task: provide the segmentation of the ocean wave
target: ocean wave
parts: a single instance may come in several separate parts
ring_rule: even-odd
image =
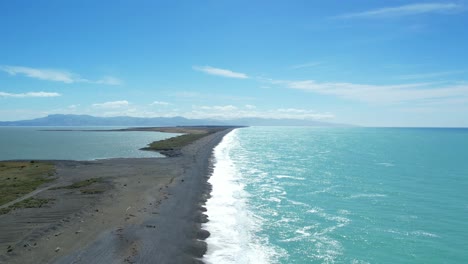
[[[296,201],[289,199],[287,201],[294,205],[299,205],[307,207],[309,207],[309,205],[305,203]]]
[[[300,253],[307,255],[310,260],[316,260],[322,263],[334,263],[339,256],[343,254],[343,247],[341,243],[327,234],[319,231],[320,224],[314,224],[316,225],[305,226],[296,230],[295,233],[298,235],[280,241],[292,243],[300,241],[303,242],[309,242],[308,245],[311,245],[311,251],[306,250]]]
[[[307,211],[309,213],[314,213],[312,214],[317,213],[323,210],[323,209],[315,207],[315,208],[312,209]]]
[[[287,242],[300,241],[304,240],[309,237],[313,235],[312,234],[309,230],[318,228],[318,224],[314,225],[308,226],[305,226],[296,230],[295,231],[296,234],[299,234],[296,236],[281,240],[283,242]]]
[[[376,165],[384,166],[385,167],[394,167],[395,165],[395,164],[387,162],[383,162],[381,163],[376,163]]]
[[[289,179],[298,180],[302,181],[306,179],[302,177],[289,176],[287,175],[277,175],[276,178],[281,179]]]
[[[303,184],[298,182],[293,182],[289,181],[289,182],[282,183],[282,186],[287,187],[299,187],[303,186]]]
[[[307,231],[314,229],[318,226],[317,225],[313,225],[311,226],[306,226],[295,231],[297,233],[305,237],[311,236],[311,233]]]
[[[420,230],[416,230],[418,231],[413,231],[412,230],[411,235],[415,236],[424,237],[428,237],[439,238],[439,236],[435,234],[428,232]]]
[[[341,209],[342,210],[338,210],[338,213],[343,215],[347,215],[351,214],[351,212],[347,210]]]
[[[337,185],[333,186],[327,187],[326,188],[319,190],[315,190],[317,191],[310,192],[310,194],[315,195],[315,194],[328,193],[332,190],[338,187]]]
[[[250,195],[244,188],[243,179],[241,174],[230,156],[232,148],[238,147],[238,142],[236,130],[224,137],[222,141],[214,150],[215,162],[213,172],[209,182],[212,186],[211,198],[206,202],[207,213],[209,217],[209,221],[201,226],[212,234],[205,240],[208,244],[208,251],[204,258],[205,263],[272,263],[274,258],[280,254],[284,254],[284,250],[270,246],[267,238],[255,235],[261,230],[264,219],[255,215],[248,205],[247,202]],[[277,190],[274,192],[281,192],[281,190]]]
[[[351,263],[352,264],[369,264],[369,262],[363,260],[353,259]]]
[[[270,197],[263,200],[279,203],[281,203],[282,200],[280,198],[274,197]]]
[[[436,234],[421,230],[418,230],[409,232],[396,230],[392,229],[387,229],[389,230],[385,230],[385,232],[394,234],[402,236],[409,236],[422,237],[439,238],[440,236]]]
[[[350,199],[363,198],[374,198],[383,197],[387,197],[387,195],[386,194],[382,194],[374,193],[368,194],[362,193],[364,194],[360,194],[352,195],[348,198]]]
[[[348,223],[351,220],[347,218],[346,217],[333,215],[325,212],[324,209],[317,207],[315,207],[307,211],[309,213],[316,214],[326,220],[345,223],[344,222]],[[345,210],[338,210],[338,213],[343,214],[349,214],[349,211]]]
[[[276,222],[279,223],[292,223],[297,222],[300,220],[297,217],[295,218],[282,217],[279,221]]]
[[[335,231],[336,229],[344,227],[348,225],[351,221],[352,220],[348,218],[343,216],[330,214],[325,212],[322,208],[321,208],[316,207],[312,209],[307,211],[309,213],[314,214],[325,220],[330,222],[334,222],[335,224],[322,229],[316,232],[316,235],[318,235],[322,236]]]

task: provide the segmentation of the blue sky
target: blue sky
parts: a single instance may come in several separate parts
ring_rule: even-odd
[[[34,118],[59,113],[104,116],[126,115],[147,117],[168,116],[227,119],[242,117],[294,118],[370,126],[468,126],[468,1],[460,1],[227,1],[223,0],[201,1],[18,1],[0,2],[0,120],[14,120]]]

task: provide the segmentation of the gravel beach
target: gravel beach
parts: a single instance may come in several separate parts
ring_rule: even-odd
[[[55,166],[57,179],[44,187],[35,196],[53,201],[44,207],[16,210],[0,216],[0,263],[202,263],[201,258],[206,250],[206,243],[202,240],[208,236],[208,232],[200,229],[202,223],[207,221],[203,206],[209,195],[210,187],[207,182],[212,164],[212,150],[232,128],[227,129],[210,134],[181,149],[181,155],[165,158],[132,158],[89,161],[52,161]],[[60,188],[74,182],[87,179],[98,179],[90,187],[84,190]]]

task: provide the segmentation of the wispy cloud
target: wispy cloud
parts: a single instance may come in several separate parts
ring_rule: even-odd
[[[414,74],[410,74],[398,76],[397,79],[405,80],[418,79],[428,79],[442,77],[447,76],[460,74],[467,73],[468,71],[464,70],[459,70],[458,71],[454,71],[434,72],[428,73]]]
[[[125,100],[120,100],[122,101],[113,101],[101,103],[96,103],[92,105],[92,106],[96,108],[109,109],[115,109],[120,108],[127,107],[131,104],[129,102]]]
[[[334,17],[335,18],[347,19],[358,18],[380,18],[397,17],[417,15],[430,13],[445,14],[460,11],[464,8],[462,5],[454,3],[417,3],[415,4],[411,4],[394,7],[388,7],[360,12],[341,15]]]
[[[327,112],[323,113],[308,109],[288,108],[284,108],[264,110],[257,110],[249,105],[242,107],[238,107],[231,105],[224,105],[219,106],[194,106],[192,111],[179,114],[189,118],[207,118],[223,120],[242,118],[260,118],[283,119],[292,119],[313,120],[334,119],[334,114]]]
[[[252,97],[242,96],[226,95],[220,94],[216,94],[210,93],[212,94],[187,91],[179,91],[181,92],[177,92],[168,94],[170,96],[176,97],[180,100],[183,99],[192,101],[195,100],[201,101],[210,100],[226,100],[239,101],[254,100],[254,98]]]
[[[225,105],[223,106],[201,106],[200,109],[207,110],[225,111],[234,111],[238,109],[238,108],[232,105]]]
[[[122,81],[117,78],[110,76],[106,76],[100,79],[96,80],[91,80],[84,78],[80,77],[80,75],[72,73],[68,71],[55,69],[51,69],[35,68],[20,66],[1,65],[0,70],[5,72],[13,76],[20,75],[35,79],[51,81],[67,83],[69,84],[74,83],[90,83],[110,85],[121,85]]]
[[[317,82],[313,80],[307,80],[303,81],[282,81],[283,84],[292,89],[297,89],[316,93],[320,94],[337,96],[342,98],[371,103],[387,104],[416,103],[435,102],[433,101],[443,102],[456,98],[468,98],[468,84],[463,84],[437,87],[430,83],[419,83],[395,85],[379,85],[357,84],[349,83]]]
[[[318,66],[322,64],[321,62],[310,62],[301,64],[293,65],[292,64],[291,68],[294,69],[309,68]]]
[[[71,109],[76,109],[81,105],[79,104],[72,104],[74,105],[70,105],[66,108]]]
[[[23,75],[27,77],[43,80],[55,81],[59,82],[70,83],[76,82],[79,77],[69,72],[60,70],[48,69],[40,69],[18,66],[0,66],[1,70],[11,75]]]
[[[89,80],[85,80],[85,82],[100,84],[111,85],[122,85],[123,83],[123,81],[117,78],[110,76],[106,76],[98,80],[94,81]]]
[[[18,93],[14,93],[0,92],[0,97],[6,97],[19,98],[38,97],[56,97],[61,96],[61,94],[53,92],[36,92]]]
[[[226,69],[215,68],[210,66],[193,66],[193,69],[207,74],[225,77],[230,78],[246,79],[249,78],[247,74],[236,72]]]

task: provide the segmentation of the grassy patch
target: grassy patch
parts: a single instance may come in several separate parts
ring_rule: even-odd
[[[0,162],[0,205],[7,203],[35,190],[36,188],[45,183],[53,180],[50,176],[54,175],[54,165],[47,163],[30,161],[32,162]]]
[[[50,199],[29,198],[14,204],[6,208],[0,209],[0,214],[5,214],[13,210],[19,209],[22,208],[39,208],[48,203],[48,202],[52,200]]]
[[[144,148],[144,150],[152,150],[157,151],[166,150],[179,149],[203,137],[208,135],[210,133],[198,133],[194,134],[187,134],[159,141],[152,142],[148,147]]]
[[[176,151],[175,153],[184,147],[197,140],[204,137],[217,132],[235,127],[225,126],[202,126],[198,127],[177,127],[169,128],[141,128],[127,129],[130,131],[155,131],[173,133],[184,133],[186,134],[150,143],[147,147],[141,149],[146,150],[158,151],[162,153],[167,152]],[[166,155],[168,153],[163,153]]]
[[[55,189],[76,189],[89,186],[94,183],[100,182],[100,179],[98,178],[92,178],[77,182],[76,182],[70,185],[59,187],[52,188]]]
[[[81,193],[84,194],[99,194],[104,192],[106,190],[103,188],[95,187],[97,188],[93,188],[85,189],[81,190]]]
[[[56,187],[52,188],[52,190],[61,189],[80,189],[81,194],[97,194],[105,192],[105,188],[101,186],[95,186],[91,188],[87,188],[85,187],[89,187],[93,184],[102,182],[100,178],[91,178],[82,181],[76,182],[72,184],[65,186]]]

